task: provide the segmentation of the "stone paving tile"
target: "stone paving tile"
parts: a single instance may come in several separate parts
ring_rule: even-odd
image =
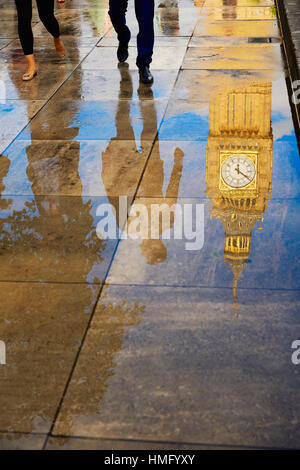
[[[207,102],[183,100],[170,100],[164,117],[159,130],[159,140],[182,141],[201,141],[207,138],[209,122],[209,111]]]
[[[107,9],[100,9],[95,9],[65,10],[60,10],[57,16],[57,19],[59,23],[62,37],[69,36],[83,36],[87,38],[100,37],[106,34],[112,27]],[[33,31],[34,35],[42,37],[47,36],[49,34],[41,22],[34,26]]]
[[[275,14],[274,8],[267,6],[254,5],[250,6],[234,6],[236,5],[228,6],[217,6],[213,7],[208,6],[206,1],[199,14],[201,17],[205,17],[209,21],[213,22],[214,21],[235,20],[239,21],[244,20],[252,21],[269,20],[274,20]]]
[[[69,10],[75,9],[76,10],[84,8],[88,8],[99,9],[107,8],[108,2],[107,0],[65,0],[65,5],[60,5],[58,2],[55,6],[56,13],[57,12],[58,12],[65,9],[66,8]]]
[[[165,47],[187,47],[188,43],[189,43],[190,39],[189,37],[158,36],[155,40],[155,46],[160,48]],[[98,42],[97,47],[118,47],[118,40],[116,36],[111,36],[109,37],[104,37]],[[137,47],[137,37],[132,35],[130,40],[129,47]]]
[[[198,142],[194,141],[160,141],[155,142],[153,149],[138,190],[137,197],[158,198],[165,194],[169,197],[205,197],[205,164],[206,142],[203,140]]]
[[[218,216],[218,209],[213,204],[213,200],[202,199],[153,197],[154,198],[138,198],[134,203],[143,204],[149,211],[152,204],[164,204],[170,209],[175,203],[181,207],[181,214],[177,207],[175,218],[167,218],[167,212],[164,207],[165,223],[160,229],[160,239],[141,239],[141,235],[134,240],[130,239],[121,241],[108,277],[108,283],[123,284],[214,287],[231,287],[233,282],[233,270],[236,264],[229,256],[224,256],[225,234],[221,219],[226,229],[226,210]],[[263,221],[253,213],[252,226],[245,231],[250,232],[251,246],[250,253],[239,261],[239,287],[251,289],[298,289],[299,267],[295,261],[295,253],[299,244],[297,232],[297,213],[299,209],[299,199],[290,200],[272,199],[266,203]],[[176,227],[184,225],[184,204],[189,204],[195,214],[197,205],[204,208],[204,221],[201,214],[197,216],[198,226],[195,225],[193,235],[188,224],[188,215],[186,215],[186,235],[179,239],[175,239],[174,231]],[[156,221],[148,216],[151,223],[156,229]]]
[[[6,149],[11,142],[11,140],[0,139],[0,154]]]
[[[248,7],[257,8],[257,3],[252,0],[239,0],[238,4],[239,4],[240,7]],[[205,7],[220,7],[220,1],[218,0],[205,0],[205,4],[204,2]],[[260,0],[259,4],[261,8],[262,7],[267,6],[273,6],[275,1],[271,0]],[[221,8],[223,8],[223,4],[222,3]]]
[[[48,41],[48,46],[44,45],[42,40],[36,49],[36,57],[39,69],[43,71],[53,70],[53,66],[56,65],[58,69],[66,69],[68,65],[71,70],[70,71],[84,59],[90,51],[90,48],[84,47],[76,49],[70,47],[67,52],[67,56],[65,60],[60,59],[57,55],[52,43],[53,42]],[[13,43],[0,51],[0,60],[1,66],[5,67],[8,71],[13,70],[24,70],[24,57],[20,45]],[[44,48],[47,48],[47,54],[44,53]]]
[[[241,37],[233,37],[229,36],[225,38],[222,36],[192,36],[189,43],[189,47],[227,47],[236,46],[257,45],[263,45],[271,43],[277,44],[281,42],[281,39],[277,37]]]
[[[250,46],[214,47],[192,47],[188,49],[183,62],[182,69],[243,69],[247,70],[252,69],[270,69],[272,70],[280,68],[282,63],[280,46],[266,44],[263,46],[248,45]]]
[[[11,38],[15,38],[18,36],[17,23],[16,21],[17,17],[16,9],[14,7],[14,10],[1,10],[0,25],[0,38],[2,39]],[[35,17],[32,22],[33,25],[37,23],[37,19]]]
[[[121,100],[148,100],[168,98],[172,91],[178,74],[178,70],[160,70],[156,71],[154,84],[150,87],[140,83],[138,70],[129,70],[126,64],[119,65],[119,69],[105,70],[101,69],[93,70],[89,70],[79,67],[66,82],[62,88],[58,91],[57,96],[58,100],[67,100],[74,99],[74,96],[81,100],[87,101],[108,100],[106,99]]]
[[[89,50],[99,42],[99,37],[70,36],[66,36],[63,40],[66,47],[71,57],[76,55],[80,49],[87,49]],[[35,37],[34,42],[34,46],[35,54],[46,57],[44,59],[55,57],[55,51],[52,39],[49,35],[44,37],[40,36]],[[19,39],[11,39],[9,45],[14,48],[14,53],[18,52],[21,48]],[[45,49],[47,49],[47,54],[45,54]]]
[[[7,46],[9,43],[10,45],[11,40],[7,39],[0,39],[0,50]]]
[[[33,118],[46,102],[42,100],[32,100],[27,102],[24,100],[7,100],[0,102],[0,139],[6,140],[9,139],[14,139],[22,130],[27,124],[29,120]]]
[[[100,218],[97,214],[98,205],[111,203],[117,205],[114,198],[100,197],[48,196],[16,196],[8,195],[2,197],[0,221],[1,227],[1,243],[0,252],[1,256],[0,275],[0,281],[14,281],[49,282],[102,283],[111,261],[117,243],[117,239],[104,240],[103,232],[98,232],[97,227]],[[39,184],[43,185],[37,179],[32,186],[34,192],[39,192]],[[35,168],[29,167],[26,172],[34,179]],[[75,185],[81,183],[74,171],[72,179]],[[120,226],[123,219],[119,219]]]
[[[276,87],[276,91],[285,84],[281,74],[273,70],[235,70],[229,69],[221,70],[180,70],[172,96],[172,98],[176,100],[182,99],[191,102],[208,102],[215,98],[218,94],[224,94],[225,90],[231,90],[240,88],[250,86],[254,83],[261,83],[272,82],[272,88]],[[282,104],[281,108],[288,108],[288,98],[286,92],[281,95]],[[274,98],[275,93],[271,94]]]
[[[14,432],[8,433],[4,433],[0,432],[0,450],[42,450],[45,439],[45,435],[39,434],[32,434],[12,433]]]
[[[2,196],[13,195],[56,196],[82,197],[95,196],[111,197],[124,196],[133,196],[137,187],[152,146],[152,141],[145,141],[140,148],[134,140],[127,141],[117,140],[113,136],[111,140],[83,141],[58,141],[36,140],[28,141],[16,140],[3,155],[0,161],[0,170],[2,178]],[[9,173],[5,175],[3,170],[9,166]]]
[[[54,434],[96,437],[175,441],[180,442],[208,442],[215,445],[282,446],[293,448],[299,446],[299,403],[297,398],[300,376],[291,362],[291,344],[295,336],[295,326],[299,324],[299,299],[295,292],[243,291],[239,307],[239,316],[235,318],[229,290],[213,289],[187,289],[110,286],[106,292],[106,297],[99,303],[55,427]]]
[[[178,46],[170,47],[166,46],[158,50],[154,50],[153,59],[151,66],[151,70],[179,70],[186,52],[186,47],[184,46],[176,47]],[[89,70],[93,70],[97,69],[102,70],[106,70],[115,69],[117,65],[117,47],[100,47],[93,50],[82,64],[82,69]],[[136,70],[136,51],[130,48],[129,53],[129,57],[127,61],[129,65],[130,70],[132,69]]]
[[[9,68],[3,75],[3,79],[5,83],[5,94],[7,100],[22,100],[29,105],[31,101],[38,100],[36,101],[48,100],[52,95],[70,75],[72,71],[65,65],[60,65],[54,69],[45,67],[40,68],[38,75],[34,80],[27,82],[22,82],[22,72],[24,68],[24,64],[19,68],[15,69]]]
[[[193,141],[167,141],[159,140],[155,144],[138,190],[138,197],[156,198],[161,197],[163,193],[169,197],[198,198],[205,198],[207,189],[206,176],[206,166],[207,144],[207,140]],[[289,141],[283,142],[279,139],[273,142],[273,148],[272,185],[271,192],[271,198],[300,198],[300,193],[299,184],[300,170],[299,165],[295,167],[294,162],[298,155],[296,137],[292,135]],[[182,162],[182,167],[177,168],[176,163],[177,156],[181,154]],[[290,119],[290,127],[293,123]]]
[[[6,365],[0,367],[1,387],[1,406],[0,431],[30,432],[48,432],[52,422],[87,325],[99,291],[99,286],[93,286],[73,284],[55,284],[6,282],[1,284],[1,336],[6,344]],[[24,447],[36,446],[36,439],[40,445],[41,437],[29,437],[19,444]],[[12,444],[10,440],[7,445],[14,446],[18,443]],[[8,436],[3,437],[8,440]]]
[[[224,36],[224,43],[226,43],[226,37],[275,37],[279,37],[279,33],[277,23],[277,21],[263,20],[257,22],[255,21],[239,20],[241,21],[233,20],[209,22],[204,18],[200,18],[193,34],[195,36]]]
[[[18,138],[21,140],[64,140],[68,141],[95,140],[110,140],[113,136],[120,140],[135,140],[135,134],[142,134],[142,140],[149,140],[153,141],[157,133],[158,126],[161,121],[167,105],[167,99],[151,100],[129,101],[124,100],[120,101],[114,100],[88,101],[74,100],[62,101],[55,96],[43,109]],[[57,115],[61,117],[57,121]]]
[[[250,91],[252,86],[270,86],[271,93],[270,100],[273,106],[268,111],[268,115],[272,120],[273,140],[286,139],[286,151],[289,152],[289,141],[294,142],[294,130],[289,108],[288,96],[285,87],[284,76],[271,72],[265,73],[242,71],[190,71],[184,70],[180,74],[174,90],[174,98],[169,101],[167,109],[159,130],[159,139],[174,141],[200,141],[206,139],[214,124],[219,118],[214,116],[213,111],[214,107],[224,113],[230,96],[239,94],[244,97],[248,86]],[[258,112],[255,119],[256,123],[256,129],[262,117]],[[240,137],[237,144],[242,145],[245,141]],[[223,79],[225,88],[219,86]],[[230,77],[234,78],[230,87]],[[294,177],[294,170],[290,177]],[[294,163],[295,170],[298,165]]]
[[[179,9],[178,7],[158,7],[155,12],[154,29],[156,37],[163,36],[177,37],[184,36],[191,36],[198,18],[200,9],[194,8],[190,1],[188,8],[184,6]],[[127,17],[127,23],[134,37],[138,34],[138,27],[135,16],[134,9],[129,9]]]

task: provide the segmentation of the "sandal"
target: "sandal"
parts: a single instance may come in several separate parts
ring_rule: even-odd
[[[60,54],[57,53],[57,54],[59,58],[59,59],[64,60],[66,57],[66,52],[63,52]]]
[[[25,73],[22,78],[23,81],[28,81],[32,80],[36,75],[37,77],[37,73],[39,72],[35,71],[30,73]]]

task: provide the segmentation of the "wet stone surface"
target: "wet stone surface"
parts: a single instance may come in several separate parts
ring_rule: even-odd
[[[33,27],[39,74],[32,82],[23,83],[24,60],[17,34],[15,2],[0,0],[0,340],[5,343],[5,363],[0,356],[0,449],[107,449],[298,448],[300,423],[299,393],[300,366],[292,361],[292,343],[300,337],[299,241],[300,171],[298,147],[291,114],[279,31],[272,0],[238,0],[234,6],[218,0],[163,0],[157,2],[154,21],[156,38],[152,67],[154,82],[151,87],[141,84],[135,64],[138,28],[132,3],[126,19],[132,33],[128,61],[120,66],[116,56],[118,42],[108,14],[108,0],[68,0],[55,8],[67,51],[66,59],[58,60],[51,38],[40,21],[34,2]]]

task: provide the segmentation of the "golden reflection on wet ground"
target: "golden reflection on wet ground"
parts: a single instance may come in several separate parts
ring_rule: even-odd
[[[155,16],[156,45],[152,68],[156,80],[151,88],[140,84],[135,64],[136,26],[132,5],[127,16],[133,34],[128,63],[118,68],[116,58],[117,41],[108,17],[108,0],[74,0],[55,6],[68,52],[66,61],[58,61],[34,8],[33,23],[40,74],[33,82],[22,83],[23,57],[17,38],[15,4],[0,0],[0,82],[6,95],[0,96],[0,273],[1,293],[0,340],[6,344],[6,364],[0,365],[0,448],[34,448],[163,449],[247,447],[298,447],[300,442],[299,403],[300,366],[291,363],[292,342],[300,337],[299,300],[299,158],[287,92],[277,22],[272,0],[237,0],[229,5],[221,0],[164,0],[157,2]],[[195,209],[197,205],[204,209],[203,244],[196,249],[186,249],[191,240],[174,238],[180,216],[188,205]],[[150,222],[152,204],[163,205],[162,222],[156,227],[158,238],[144,239],[150,228],[141,226],[136,239],[127,239],[135,223],[134,213],[124,218],[119,212],[124,199],[129,206],[139,204]],[[116,236],[106,240],[98,209],[105,203],[114,216]],[[176,213],[166,217],[176,204]]]

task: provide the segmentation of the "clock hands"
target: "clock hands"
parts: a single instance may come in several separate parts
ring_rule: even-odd
[[[237,164],[237,168],[234,169],[236,170],[238,174],[240,174],[246,178],[250,181],[252,180],[246,175],[242,172],[241,172],[239,168],[239,164]]]

